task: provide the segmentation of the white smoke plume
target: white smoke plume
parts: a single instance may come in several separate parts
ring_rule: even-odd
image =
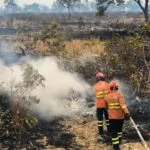
[[[45,57],[47,58],[34,59],[26,58],[22,59],[27,62],[33,66],[33,68],[38,69],[39,73],[43,76],[45,77],[45,88],[41,87],[41,86],[37,88],[34,92],[35,95],[39,98],[40,98],[40,103],[35,105],[34,110],[37,114],[46,119],[52,119],[55,117],[66,116],[70,116],[85,112],[87,111],[86,100],[85,102],[86,93],[89,89],[90,87],[84,80],[80,78],[78,74],[65,71],[59,67],[57,59],[52,57]],[[9,67],[4,65],[3,62],[0,62],[0,82],[10,83],[13,77],[17,82],[21,81],[21,76],[22,72],[21,68],[18,62],[18,64],[12,65]],[[9,91],[8,86],[8,87],[5,89]],[[77,97],[74,95],[78,95]]]
[[[84,112],[86,108],[85,105],[85,101],[86,93],[89,88],[89,85],[78,76],[77,74],[64,71],[65,70],[60,69],[55,58],[51,58],[47,57],[49,58],[40,59],[37,61],[32,61],[30,62],[33,67],[38,69],[41,74],[46,78],[45,86],[45,90],[41,87],[40,87],[35,91],[37,96],[41,99],[40,105],[36,105],[36,111],[42,116],[47,118],[50,116],[60,116],[64,115],[69,116],[74,114],[75,113],[80,112]],[[80,100],[75,97],[74,97],[74,93],[78,93]],[[67,98],[70,94],[69,100],[68,102]]]
[[[119,91],[117,92],[120,92],[123,96],[125,100],[127,105],[130,107],[130,105],[131,105],[136,102],[134,101],[133,97],[137,95],[135,95],[135,90],[132,88],[134,87],[132,87],[124,81],[119,79],[113,79],[113,81],[116,81],[119,85]],[[136,98],[138,98],[137,96]]]

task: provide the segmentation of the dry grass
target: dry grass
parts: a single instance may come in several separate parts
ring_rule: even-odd
[[[49,47],[47,43],[42,41],[38,40],[35,46],[35,51],[38,53],[43,53],[49,50]]]
[[[66,57],[70,57],[70,58],[82,55],[83,54],[87,53],[95,55],[99,55],[103,53],[105,48],[105,42],[107,41],[100,41],[99,39],[95,38],[88,39],[84,40],[78,40],[64,41],[60,41],[63,44],[57,45],[54,48],[52,44],[48,44],[47,41],[49,42],[49,43],[52,42],[52,39],[46,40],[46,41],[38,40],[37,39],[36,43],[32,37],[23,36],[25,37],[19,36],[13,36],[13,41],[11,45],[14,49],[19,50],[19,47],[21,47],[25,49],[30,49],[32,48],[27,48],[26,45],[31,45],[31,46],[35,52],[40,54],[44,54],[48,52],[49,52],[55,55],[59,55],[60,51],[62,56],[63,55],[64,59]],[[65,45],[64,46],[63,49],[61,45]],[[55,48],[55,53],[53,53],[53,51]],[[59,39],[58,41],[59,43]]]
[[[100,39],[89,39],[87,40],[76,40],[68,41],[64,41],[64,47],[62,51],[63,55],[63,57],[75,57],[80,55],[84,53],[98,54],[102,54],[104,52],[105,46],[105,42],[103,41],[98,40]],[[39,40],[39,42],[38,40],[35,47],[35,51],[38,53],[44,53],[48,51],[49,51],[50,53],[52,48],[46,43],[48,42],[44,42]],[[60,52],[59,47],[58,45],[58,52]],[[57,55],[57,52],[56,53]]]
[[[99,54],[104,52],[105,44],[105,42],[101,41],[98,39],[93,38],[95,39],[83,40],[74,40],[65,42],[65,48],[67,52],[78,54],[85,52],[90,52],[94,54]]]

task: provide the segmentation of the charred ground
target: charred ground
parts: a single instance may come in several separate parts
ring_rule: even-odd
[[[147,141],[148,145],[150,145],[149,140],[150,136],[149,129],[149,111],[148,107],[150,103],[148,99],[149,97],[149,71],[150,55],[149,38],[150,26],[141,22],[143,19],[141,14],[127,14],[122,17],[122,15],[114,14],[108,14],[104,17],[100,18],[96,17],[94,13],[74,14],[71,19],[68,19],[67,15],[63,14],[11,14],[0,18],[1,34],[1,56],[7,66],[17,62],[21,58],[29,55],[36,59],[47,56],[57,56],[60,60],[60,66],[66,70],[72,72],[78,72],[86,81],[92,85],[95,83],[94,75],[97,70],[105,71],[108,81],[112,79],[114,76],[128,83],[135,90],[131,90],[127,98],[129,102],[129,106],[134,119],[139,125],[140,130]],[[3,149],[60,149],[79,149],[83,150],[108,149],[111,147],[109,142],[104,143],[100,143],[97,140],[97,122],[94,114],[69,118],[64,117],[54,119],[53,121],[46,121],[39,118],[38,124],[30,127],[25,122],[22,132],[16,130],[15,133],[12,127],[12,122],[14,115],[12,115],[12,103],[7,95],[1,93],[0,111],[4,112],[3,120],[4,126],[0,129],[1,135],[0,139],[1,139],[0,147]],[[144,150],[134,129],[130,123],[126,121],[124,132],[124,139],[122,147],[123,150],[131,149],[135,150],[138,149]],[[94,96],[89,94],[87,99],[90,108],[93,106]],[[8,61],[7,56],[12,52],[18,59]],[[8,44],[4,49],[9,49],[9,53],[3,55],[4,45]],[[136,96],[140,96],[140,100],[136,100]],[[144,46],[144,53],[140,52]],[[16,109],[15,118],[17,114],[18,109]],[[140,79],[139,83],[136,79]]]

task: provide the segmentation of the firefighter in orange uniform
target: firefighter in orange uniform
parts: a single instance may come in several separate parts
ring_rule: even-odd
[[[94,90],[96,97],[96,113],[98,120],[98,124],[99,136],[100,134],[99,139],[102,140],[103,140],[104,136],[103,138],[103,114],[104,114],[107,127],[107,131],[108,131],[109,123],[108,117],[108,113],[106,108],[105,99],[104,101],[104,96],[109,93],[110,89],[109,85],[106,81],[105,83],[105,78],[103,74],[100,72],[96,73],[96,75],[97,82],[94,86]]]
[[[118,88],[119,88],[118,84],[114,81],[113,81],[111,82],[110,83],[110,88],[111,92],[107,95],[105,97],[106,105],[108,109],[109,120],[110,124],[110,130],[112,138],[112,143],[114,150],[120,150],[119,145],[121,143],[122,135],[122,130],[124,119],[125,118],[129,119],[130,117],[130,116],[129,112],[122,95],[118,92]]]

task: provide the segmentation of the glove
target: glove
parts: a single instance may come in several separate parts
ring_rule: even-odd
[[[129,120],[131,116],[130,117],[130,113],[126,113],[125,115],[125,119],[128,120]]]

